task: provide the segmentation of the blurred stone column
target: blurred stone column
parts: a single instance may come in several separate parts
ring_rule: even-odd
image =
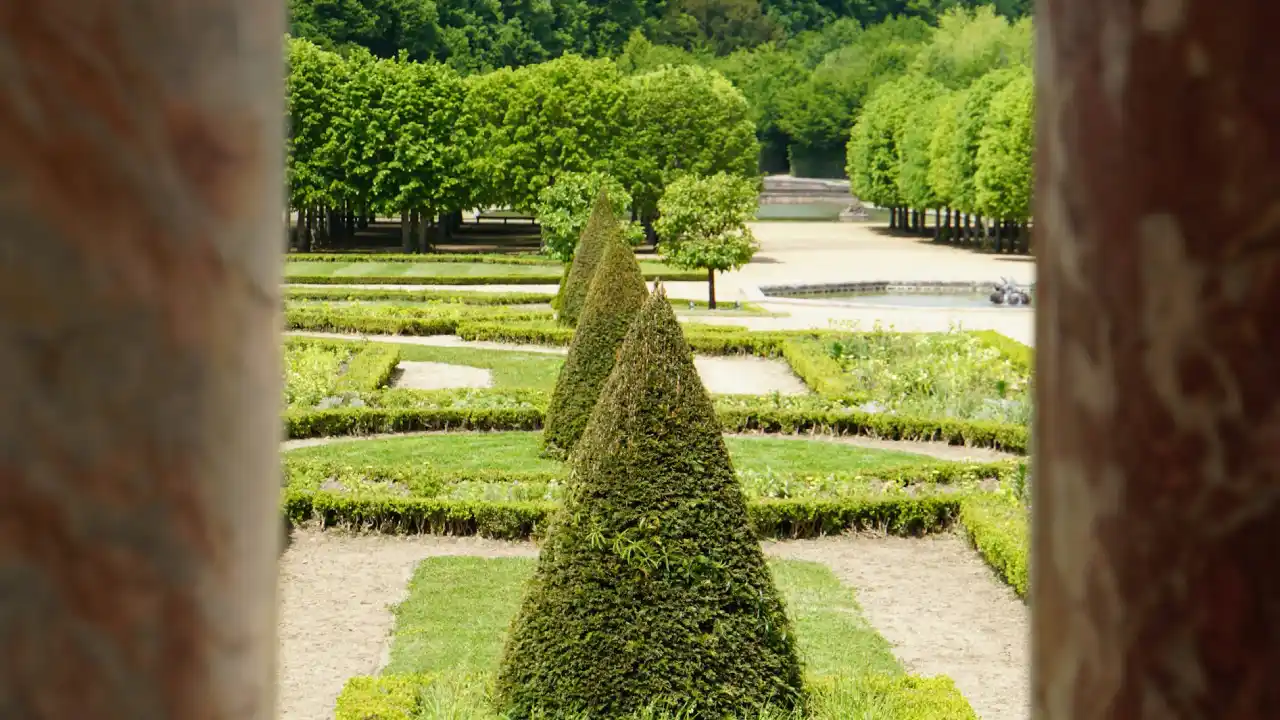
[[[1275,85],[1280,75],[1280,4],[1270,0],[1041,0],[1037,8],[1039,141],[1036,221],[1039,274],[1037,326],[1038,413],[1032,597],[1035,717],[1050,720],[1275,718],[1280,711],[1280,94]]]
[[[128,719],[266,720],[274,716],[280,412],[279,290],[282,204],[282,2],[278,0],[41,0],[0,2],[0,717],[49,720]]]

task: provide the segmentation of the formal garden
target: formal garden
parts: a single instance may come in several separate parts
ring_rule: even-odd
[[[1030,349],[993,332],[904,333],[878,327],[766,332],[698,322],[706,312],[752,317],[766,312],[748,303],[719,308],[669,298],[651,281],[667,269],[639,260],[603,192],[591,206],[568,269],[524,256],[321,255],[290,267],[287,286],[285,512],[298,531],[397,537],[475,537],[507,542],[503,551],[421,559],[395,612],[389,647],[377,674],[348,677],[335,709],[340,720],[435,718],[973,718],[976,711],[947,676],[911,674],[857,604],[857,593],[827,563],[787,555],[788,542],[846,535],[926,540],[959,532],[1019,596],[1027,589],[1026,453],[1030,418]],[[521,291],[508,274],[467,283],[514,285],[499,292],[443,287],[435,268],[463,263],[480,268],[544,269],[539,285],[560,284],[558,293]],[[437,289],[325,285],[315,277],[409,278]],[[369,275],[337,276],[324,270],[374,267]],[[768,385],[778,373],[792,379],[794,388]]]
[[[761,260],[755,231],[763,168],[781,145],[796,166],[836,155],[857,196],[890,221],[889,235],[922,229],[932,208],[936,240],[996,251],[1025,250],[1030,181],[1029,26],[982,8],[895,19],[863,28],[841,21],[725,56],[655,44],[635,32],[618,55],[562,52],[541,61],[462,67],[450,59],[333,41],[314,27],[287,41],[288,181],[283,509],[293,542],[282,563],[282,694],[286,717],[350,720],[775,720],[1016,718],[1027,714],[1022,628],[1027,572],[1031,349],[993,331],[907,332],[877,324],[770,325],[787,307],[716,290],[724,275]]]

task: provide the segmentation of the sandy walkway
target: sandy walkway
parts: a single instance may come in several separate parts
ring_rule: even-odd
[[[928,675],[945,674],[952,677],[984,720],[1011,720],[1028,717],[1027,640],[1028,611],[957,537],[948,535],[917,539],[850,537],[766,543],[766,552],[777,557],[814,561],[828,565],[843,582],[854,587],[867,618],[894,646],[896,654],[912,672]],[[353,535],[298,530],[282,561],[280,639],[280,717],[284,720],[329,720],[337,695],[349,677],[376,672],[384,660],[392,619],[390,608],[403,598],[414,566],[425,557],[455,555],[533,557],[537,550],[532,544],[430,536]]]
[[[397,374],[392,383],[393,387],[427,390],[462,388],[486,388],[492,386],[492,373],[488,369],[462,365],[424,361],[401,361],[397,367]]]
[[[857,598],[869,622],[893,645],[895,653],[911,673],[951,676],[982,720],[1023,720],[1029,716],[1029,609],[1005,586],[998,582],[989,568],[956,535],[939,535],[922,538],[874,538],[853,536],[765,544],[766,551],[777,556],[826,563],[844,583],[857,589]]]
[[[332,720],[337,696],[349,677],[375,673],[382,666],[393,619],[389,608],[403,599],[414,567],[425,557],[447,555],[476,555],[490,557],[537,554],[532,545],[503,543],[475,538],[455,538],[432,536],[399,537],[386,535],[351,536],[334,532],[322,533],[298,530],[281,563],[280,594],[279,719],[284,720]]]
[[[747,356],[728,356],[724,357],[695,356],[695,365],[706,388],[710,393],[764,395],[776,392],[785,395],[809,394],[809,389],[792,371],[785,361]]]

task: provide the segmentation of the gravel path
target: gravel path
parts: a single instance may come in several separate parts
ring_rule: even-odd
[[[814,540],[765,543],[766,552],[782,557],[820,562],[830,567],[842,582],[857,589],[857,598],[869,622],[892,644],[896,655],[911,672],[923,675],[949,675],[983,720],[1024,720],[1030,716],[1029,690],[1029,610],[957,536],[948,534],[914,538],[848,536]]]
[[[956,536],[944,535],[914,539],[861,536],[764,543],[765,551],[773,556],[824,563],[847,585],[854,587],[866,617],[892,644],[899,659],[915,674],[951,676],[983,720],[1014,720],[1028,717],[1028,610]],[[293,543],[282,559],[280,638],[280,717],[284,720],[330,720],[336,698],[348,677],[376,672],[385,661],[392,621],[391,606],[403,599],[414,566],[429,556],[535,557],[533,544],[433,536],[355,535],[297,529]]]
[[[489,369],[453,364],[424,361],[401,361],[397,367],[397,373],[392,382],[393,387],[426,390],[434,390],[460,388],[487,388],[492,386],[492,374]]]
[[[280,581],[279,658],[279,703],[281,720],[332,720],[337,696],[349,677],[375,673],[384,664],[393,620],[390,608],[404,598],[414,567],[428,556],[473,555],[489,557],[537,555],[530,544],[503,543],[481,539],[426,536],[355,535],[296,530],[292,545],[282,557]]]
[[[707,390],[716,394],[739,394],[764,395],[776,392],[785,395],[799,395],[808,393],[809,389],[792,371],[789,365],[783,361],[749,356],[695,356],[695,365]]]

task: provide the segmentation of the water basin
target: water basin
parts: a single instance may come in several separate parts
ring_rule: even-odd
[[[907,307],[965,309],[985,308],[1028,309],[1028,306],[998,306],[991,303],[988,294],[966,293],[927,293],[923,292],[903,293],[851,293],[797,294],[782,296],[808,300],[828,300],[850,305],[880,307],[894,306]]]

